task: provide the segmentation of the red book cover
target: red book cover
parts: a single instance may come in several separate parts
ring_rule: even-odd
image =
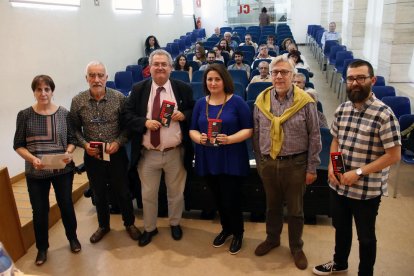
[[[109,156],[106,152],[106,144],[107,143],[103,142],[92,141],[89,143],[91,148],[97,148],[99,152],[97,153],[99,154],[95,155],[95,158],[102,160],[109,161]]]
[[[334,173],[337,174],[341,173],[342,174],[346,172],[345,166],[342,154],[341,152],[332,152],[331,155],[331,159],[333,167]]]
[[[219,146],[219,143],[217,139],[217,135],[221,133],[222,120],[220,119],[208,119],[208,127],[207,140],[206,145],[209,146]]]
[[[174,111],[175,105],[175,104],[176,103],[164,100],[163,101],[161,107],[159,118],[159,120],[163,126],[168,127],[169,127],[171,121],[171,117]]]

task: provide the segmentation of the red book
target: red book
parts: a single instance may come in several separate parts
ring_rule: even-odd
[[[334,173],[337,174],[341,173],[342,174],[346,172],[345,165],[342,154],[341,152],[332,152],[331,155],[331,159],[333,167]]]
[[[218,146],[220,145],[218,140],[217,139],[217,135],[221,133],[222,120],[220,119],[208,119],[208,127],[207,140],[206,145],[209,146]]]
[[[175,104],[176,103],[164,100],[163,101],[161,107],[159,118],[159,120],[163,126],[168,127],[169,127],[171,121],[171,117],[174,111],[175,105]]]
[[[89,142],[91,148],[95,148],[98,149],[98,153],[95,156],[95,158],[102,160],[109,161],[109,154],[106,153],[106,143],[104,142],[90,141],[92,142]]]

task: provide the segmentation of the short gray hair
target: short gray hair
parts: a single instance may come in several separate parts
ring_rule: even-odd
[[[231,32],[226,32],[225,31],[224,36],[226,36],[230,35],[231,36],[232,35]]]
[[[97,66],[99,65],[103,67],[105,71],[106,76],[108,74],[107,71],[106,66],[100,61],[95,61],[97,60],[93,61],[92,61],[88,63],[85,69],[85,73],[86,77],[88,75],[88,71],[89,67],[93,66]]]
[[[170,66],[173,66],[173,60],[170,54],[170,53],[165,50],[162,49],[158,49],[152,52],[151,53],[149,57],[149,65],[152,65],[152,61],[154,56],[157,55],[163,55],[167,57],[168,61]]]
[[[297,72],[299,73],[295,73],[294,77],[299,77],[306,82],[306,77],[303,73]]]
[[[295,73],[298,71],[295,68],[295,66],[292,60],[290,59],[285,55],[280,55],[274,58],[273,58],[270,64],[270,71],[272,71],[274,66],[278,63],[283,62],[287,62],[290,66],[292,70],[293,73]]]

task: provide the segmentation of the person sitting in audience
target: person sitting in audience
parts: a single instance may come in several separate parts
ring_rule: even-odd
[[[287,49],[288,51],[288,52],[283,54],[286,58],[291,53],[299,52],[298,49],[297,45],[294,43],[290,43]],[[300,58],[302,61],[305,67],[299,67],[301,66],[295,68],[303,68],[309,71],[312,76],[313,76],[313,73],[310,72],[310,68],[307,62],[306,61],[305,57],[301,54],[300,53]],[[305,68],[306,67],[308,68]]]
[[[279,53],[279,48],[278,46],[274,44],[275,40],[275,37],[272,35],[268,35],[267,38],[267,44],[268,50],[272,50],[276,52],[276,55],[280,54]]]
[[[224,34],[224,38],[227,42],[230,48],[234,51],[236,48],[237,50],[238,45],[236,41],[231,39],[232,38],[232,34],[229,32],[225,32]]]
[[[196,46],[195,53],[195,55],[193,57],[193,61],[195,61],[201,65],[206,62],[206,55],[205,50],[203,46],[199,45],[200,46]]]
[[[214,30],[214,32],[211,36],[211,38],[221,38],[222,36],[220,32],[219,26],[218,28],[217,26]]]
[[[288,53],[288,58],[292,60],[295,65],[295,68],[300,68],[308,70],[310,73],[310,69],[309,65],[302,60],[302,56],[300,51],[296,50],[293,50]],[[293,43],[292,45],[294,45]]]
[[[74,164],[71,155],[75,149],[75,138],[69,125],[69,111],[63,107],[52,102],[55,88],[53,80],[48,75],[38,75],[33,80],[31,86],[36,103],[31,106],[19,112],[17,116],[16,130],[14,138],[13,148],[25,161],[25,172],[27,187],[32,208],[34,235],[38,252],[35,262],[38,266],[44,264],[47,259],[47,252],[49,245],[48,239],[49,199],[50,186],[53,185],[55,196],[61,213],[66,235],[73,253],[81,252],[81,245],[77,237],[77,222],[74,207],[72,201],[72,192]],[[53,154],[67,154],[62,161],[66,164],[60,169],[53,170],[46,168],[41,157]]]
[[[215,51],[216,56],[216,60],[222,61],[223,63],[225,62],[224,58],[221,53],[222,53],[222,47],[218,45],[219,46],[214,46],[213,49],[214,53]]]
[[[230,56],[233,55],[233,51],[230,47],[226,39],[221,39],[219,43],[217,44],[222,47],[222,51],[226,51]]]
[[[273,58],[268,54],[268,48],[266,44],[261,44],[259,48],[259,52],[255,59],[255,60],[260,59],[269,59]]]
[[[210,51],[208,51],[207,56],[207,63],[203,65],[198,69],[200,70],[206,70],[209,66],[215,62],[216,58],[216,53],[212,50]]]
[[[253,46],[255,50],[256,53],[258,48],[258,47],[257,43],[253,42],[252,39],[251,34],[246,34],[245,37],[245,41],[244,43],[240,43],[239,47],[240,46]]]
[[[191,81],[193,69],[189,64],[187,60],[187,57],[183,54],[180,55],[175,58],[174,69],[176,71],[184,71],[188,72],[190,80]]]
[[[288,46],[292,43],[294,43],[293,39],[291,38],[288,38],[284,39],[281,45],[281,49],[282,48],[281,50],[283,50],[287,51],[288,50]]]
[[[258,75],[254,76],[250,82],[250,83],[261,82],[272,82],[271,75],[270,77],[269,70],[269,63],[265,61],[263,61],[259,63],[258,67],[260,74],[261,75]]]
[[[243,63],[243,61],[244,55],[242,51],[237,51],[234,53],[234,57],[235,63],[227,67],[229,68],[226,69],[231,70],[245,70],[249,79],[250,75],[250,69],[249,65]]]
[[[151,35],[147,37],[145,41],[145,56],[149,57],[150,53],[155,50],[160,48],[158,41],[155,36]]]
[[[326,42],[326,41],[330,40],[339,41],[341,38],[339,33],[335,31],[336,27],[336,23],[335,22],[331,22],[329,25],[329,31],[325,31],[323,34],[321,40],[322,48],[323,50]]]

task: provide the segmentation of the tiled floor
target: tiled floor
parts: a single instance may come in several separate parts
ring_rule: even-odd
[[[49,257],[47,263],[41,267],[35,267],[34,260],[37,251],[34,246],[29,249],[28,253],[17,262],[17,266],[26,273],[40,275],[211,275],[312,275],[310,267],[332,259],[334,234],[330,218],[322,216],[318,217],[318,225],[305,225],[303,236],[305,244],[304,249],[309,261],[309,268],[302,272],[296,268],[290,255],[287,240],[287,224],[283,230],[281,247],[262,257],[255,257],[254,252],[255,248],[265,237],[265,224],[246,222],[244,244],[241,252],[234,256],[228,253],[228,243],[221,248],[213,248],[211,242],[220,229],[219,221],[205,221],[196,219],[197,213],[186,213],[182,222],[184,238],[178,242],[171,239],[167,220],[163,218],[158,221],[159,233],[148,246],[141,248],[127,236],[119,215],[111,216],[111,231],[101,242],[93,245],[89,243],[89,236],[96,230],[97,224],[95,211],[89,199],[83,198],[76,203],[76,209],[78,220],[78,235],[83,247],[81,253],[77,255],[71,254],[60,222],[50,230],[50,242]],[[378,251],[374,275],[395,276],[413,275],[414,251],[414,169],[403,164],[399,171],[400,186],[397,198],[383,197],[377,221]],[[315,74],[313,80],[329,122],[332,122],[332,115],[339,102],[331,91],[307,47],[302,46],[300,50],[305,54]],[[358,241],[355,233],[351,254],[349,260],[350,265],[348,275],[356,275],[358,263]],[[390,183],[390,195],[392,194],[397,172],[393,169],[391,173]],[[142,212],[136,210],[136,225],[142,229]]]

